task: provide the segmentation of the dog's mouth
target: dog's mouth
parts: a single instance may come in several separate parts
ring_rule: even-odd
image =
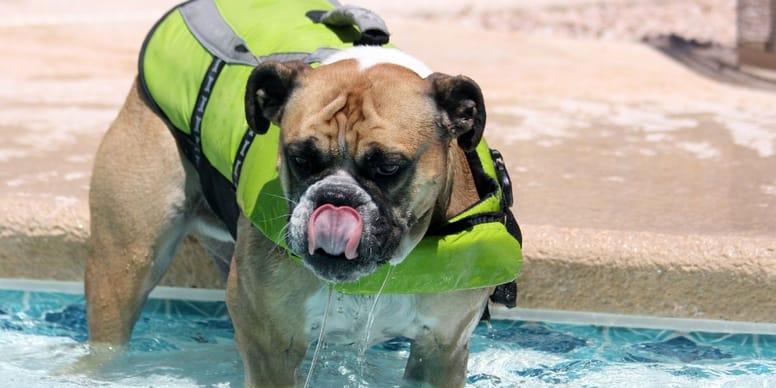
[[[394,257],[406,230],[406,221],[397,218],[395,210],[385,203],[380,204],[357,183],[349,174],[342,173],[330,175],[305,189],[291,212],[287,237],[288,246],[316,276],[325,281],[339,283],[355,281],[374,272],[380,266],[388,262]]]
[[[343,257],[348,260],[358,259],[358,250],[364,225],[362,218],[357,210],[349,206],[335,206],[331,204],[325,204],[318,207],[312,214],[308,223],[308,253],[312,256],[318,254],[333,257]]]
[[[300,255],[305,265],[323,280],[336,283],[352,282],[372,273],[380,266],[390,261],[401,241],[404,229],[387,221],[387,217],[379,214],[373,204],[354,206],[339,204],[325,203],[311,210],[303,228],[291,228],[289,235],[289,246]]]
[[[303,260],[308,267],[319,277],[325,280],[337,283],[354,281],[373,272],[381,264],[386,262],[375,255],[375,248],[380,251],[375,245],[375,238],[367,231],[375,227],[365,225],[364,218],[357,208],[345,205],[339,206],[328,203],[319,206],[311,213],[307,225],[307,247]]]

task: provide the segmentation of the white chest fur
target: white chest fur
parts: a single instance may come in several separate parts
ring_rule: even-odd
[[[425,317],[418,312],[416,297],[412,295],[399,295],[385,294],[378,297],[374,295],[353,295],[343,294],[333,291],[330,304],[325,322],[325,337],[327,342],[340,344],[365,343],[368,329],[369,334],[368,341],[370,345],[382,341],[401,336],[409,338],[414,338],[424,330],[435,325],[436,319]],[[329,288],[324,287],[306,301],[306,329],[308,338],[318,338],[329,298]]]

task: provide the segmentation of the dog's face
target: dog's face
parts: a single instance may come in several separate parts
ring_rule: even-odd
[[[334,282],[352,281],[371,273],[387,261],[396,264],[405,258],[424,235],[433,217],[444,214],[449,196],[452,172],[448,160],[451,146],[473,147],[478,143],[484,126],[484,109],[479,87],[467,78],[434,74],[424,79],[405,67],[393,64],[380,64],[365,68],[351,59],[313,69],[299,63],[283,64],[278,63],[264,64],[255,69],[249,81],[246,96],[246,113],[249,124],[258,131],[265,130],[269,120],[280,126],[279,174],[289,205],[288,245],[319,278]]]

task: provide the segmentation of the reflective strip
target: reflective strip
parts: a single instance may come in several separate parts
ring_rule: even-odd
[[[245,41],[236,34],[221,16],[213,0],[194,0],[183,5],[179,9],[182,16],[190,31],[205,48],[213,55],[222,59],[230,64],[243,64],[253,66],[258,64],[257,59],[251,54]]]
[[[260,64],[261,63],[268,61],[286,62],[295,61],[301,61],[309,64],[321,62],[331,55],[340,50],[333,48],[320,48],[311,53],[299,52],[287,52],[275,53],[263,56],[257,58]]]
[[[311,53],[307,58],[306,63],[310,64],[315,63],[320,63],[330,56],[339,51],[339,49],[333,48],[327,48],[323,47],[325,48],[320,48]]]
[[[232,30],[220,14],[213,0],[194,0],[179,7],[183,19],[191,32],[208,52],[230,64],[242,64],[255,66],[262,62],[269,61],[285,62],[299,60],[309,64],[314,63],[319,63],[338,50],[331,48],[320,48],[311,53],[301,52],[291,52],[275,53],[257,58],[249,50],[246,42]],[[362,8],[347,6],[341,6],[338,8],[324,13],[320,21],[324,23],[336,26],[347,25],[356,25],[363,35],[365,31],[377,32],[388,36],[387,28],[384,21],[380,17],[368,10]]]

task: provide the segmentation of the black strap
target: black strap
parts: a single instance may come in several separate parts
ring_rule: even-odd
[[[214,57],[202,80],[190,121],[190,139],[193,146],[193,160],[198,172],[203,193],[207,202],[214,212],[226,225],[231,235],[236,239],[236,225],[239,214],[234,187],[202,154],[202,144],[201,131],[202,121],[214,86],[222,70],[227,62],[218,57]]]
[[[493,212],[491,213],[483,213],[470,216],[451,223],[446,224],[428,231],[425,236],[443,236],[455,234],[462,232],[475,226],[480,224],[496,222],[505,223],[505,216],[504,212]]]
[[[201,142],[201,127],[204,114],[216,81],[226,62],[218,57],[214,57],[201,83],[200,87],[190,120],[190,132],[194,145],[194,149],[195,165],[199,166],[202,157]]]
[[[522,245],[522,233],[518,223],[511,210],[511,208],[514,203],[514,198],[511,180],[501,153],[495,149],[491,149],[491,155],[493,160],[502,194],[502,208],[505,214],[505,225],[509,233]]]
[[[509,175],[502,156],[500,152],[495,149],[491,149],[491,155],[502,192],[502,207],[505,217],[504,223],[507,230],[522,246],[522,233],[518,223],[511,210],[514,200],[511,179]],[[491,301],[498,304],[502,304],[508,308],[513,308],[517,306],[518,290],[516,279],[504,284],[498,285],[490,297]]]
[[[232,177],[232,181],[233,187],[237,187],[241,174],[242,166],[243,168],[244,161],[249,149],[258,133],[249,127],[245,133],[238,148],[237,154],[235,156],[235,161],[233,166]]]
[[[499,151],[491,149],[492,158],[496,172],[496,179],[485,173],[481,161],[475,150],[466,154],[477,190],[481,199],[495,195],[500,188],[502,194],[500,210],[495,212],[476,214],[441,226],[428,231],[426,235],[431,236],[441,236],[459,233],[479,224],[499,222],[505,225],[509,233],[522,245],[522,234],[516,219],[510,209],[513,203],[513,195],[511,182],[502,157]]]

